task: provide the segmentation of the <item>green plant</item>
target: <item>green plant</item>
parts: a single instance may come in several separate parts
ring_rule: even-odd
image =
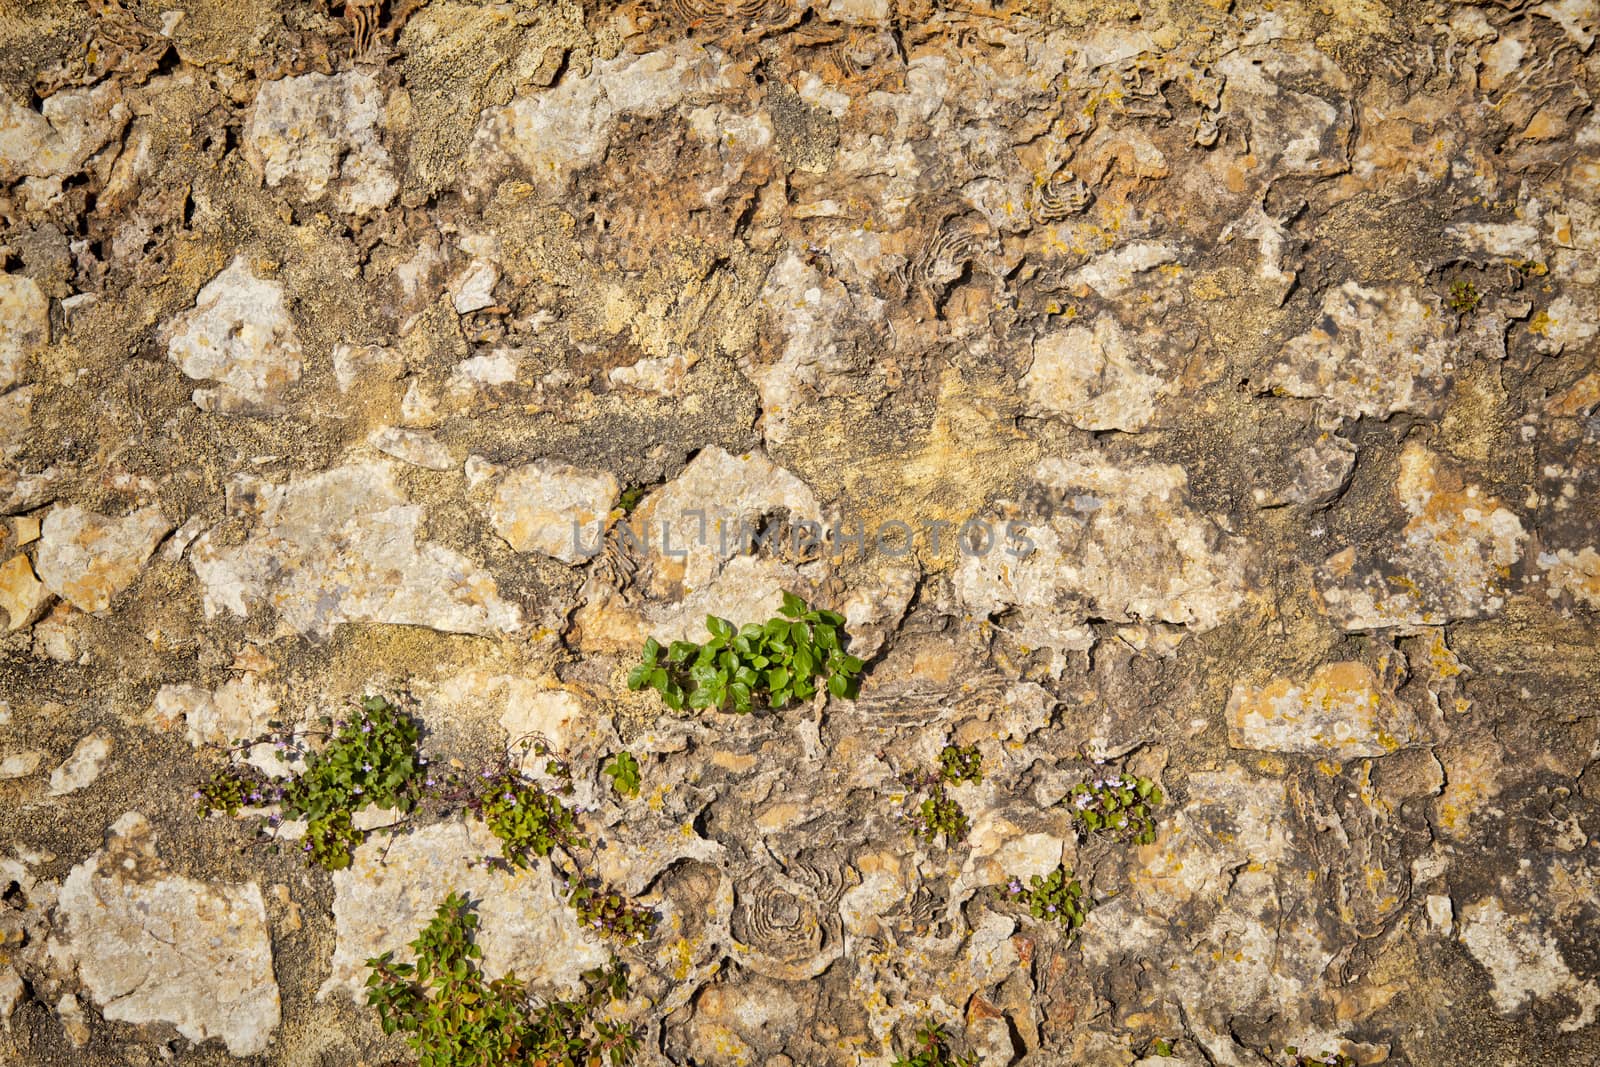
[[[350,816],[369,805],[396,809],[406,814],[413,810],[421,793],[424,762],[418,753],[419,728],[413,720],[380,696],[366,696],[361,702],[359,716],[338,726],[321,751],[309,754],[305,770],[286,784],[281,794],[286,815],[308,820],[307,849],[318,863],[331,870],[349,866],[353,849],[364,839],[364,833],[350,825]]]
[[[502,856],[512,867],[529,867],[531,856],[547,857],[553,848],[585,847],[588,842],[578,834],[574,813],[553,795],[506,769],[486,780],[482,793],[476,802],[479,813],[491,831],[502,843]]]
[[[976,784],[982,782],[982,758],[976,745],[959,746],[947,745],[940,754],[940,772],[943,780],[950,783],[967,782]]]
[[[676,640],[664,648],[653,636],[646,641],[639,664],[631,670],[626,680],[630,690],[655,689],[669,708],[731,708],[744,714],[753,710],[758,698],[773,709],[781,709],[795,699],[807,700],[819,690],[816,679],[822,678],[828,691],[839,698],[855,695],[864,661],[845,652],[844,618],[832,611],[811,609],[802,599],[785,590],[779,615],[762,624],[751,623],[737,628],[728,620],[707,615],[706,627],[712,637],[703,644]]]
[[[1087,833],[1113,833],[1142,845],[1153,843],[1156,837],[1154,812],[1165,801],[1161,789],[1151,780],[1128,774],[1117,774],[1107,778],[1073,786],[1069,793],[1070,803],[1074,816]]]
[[[950,1050],[950,1038],[943,1026],[929,1020],[918,1027],[912,1048],[897,1055],[892,1067],[976,1067],[978,1060],[975,1053],[957,1055]]]
[[[636,485],[625,490],[620,494],[617,506],[626,514],[631,514],[653,486],[647,485]]]
[[[501,1064],[528,1067],[584,1067],[608,1063],[614,1067],[629,1063],[640,1044],[630,1024],[595,1018],[610,1002],[627,996],[626,974],[618,963],[583,974],[584,993],[574,999],[531,1006],[523,986],[512,973],[489,982],[476,964],[482,953],[472,939],[478,920],[464,897],[452,892],[411,945],[416,963],[397,963],[392,952],[367,960],[370,973],[366,983],[368,1005],[376,1008],[385,1034],[404,1033],[408,1044],[419,1055],[421,1067],[496,1067]]]
[[[1146,1056],[1172,1057],[1174,1053],[1175,1041],[1167,1039],[1153,1039],[1146,1050]]]
[[[912,812],[910,817],[915,835],[933,843],[941,834],[945,839],[946,847],[964,838],[969,827],[968,819],[958,803],[946,793],[942,783],[936,783]]]
[[[259,786],[245,778],[242,772],[230,767],[215,772],[193,793],[193,799],[197,801],[198,814],[202,817],[218,810],[230,816],[236,816],[242,806],[249,802],[252,794],[258,792]]]
[[[632,797],[638,794],[641,782],[638,762],[628,751],[622,751],[615,754],[612,758],[602,769],[603,773],[611,777],[613,787],[620,795]]]
[[[1084,894],[1082,885],[1066,867],[1059,867],[1045,877],[1031,875],[1026,888],[1018,877],[1012,876],[1007,885],[1007,890],[1012,899],[1027,906],[1031,915],[1036,918],[1057,923],[1062,927],[1064,935],[1070,940],[1082,926],[1092,902]]]
[[[1289,1067],[1357,1067],[1356,1060],[1341,1053],[1325,1051],[1320,1057],[1299,1053],[1295,1046],[1286,1046],[1283,1051],[1289,1058],[1288,1063]]]
[[[1446,304],[1451,310],[1463,315],[1470,314],[1477,309],[1482,300],[1482,296],[1471,282],[1459,279],[1451,284]]]
[[[568,896],[568,902],[575,910],[579,924],[596,930],[625,946],[636,944],[649,938],[654,931],[660,917],[647,907],[637,904],[617,891],[603,886],[595,887],[580,879],[574,881]]]

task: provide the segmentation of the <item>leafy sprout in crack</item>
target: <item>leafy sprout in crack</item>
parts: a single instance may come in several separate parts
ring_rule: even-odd
[[[1081,882],[1074,877],[1072,871],[1061,865],[1047,876],[1032,875],[1025,886],[1020,877],[1014,876],[1007,882],[1006,891],[1010,899],[1027,907],[1034,918],[1059,924],[1064,935],[1070,941],[1082,927],[1092,902],[1085,894]]]
[[[949,1033],[943,1026],[930,1020],[919,1025],[911,1048],[898,1054],[891,1067],[976,1067],[978,1060],[975,1053],[957,1054],[950,1049],[951,1039]]]
[[[940,755],[940,773],[943,780],[950,783],[981,783],[983,775],[982,768],[982,757],[976,745],[959,746],[946,744]]]
[[[410,813],[420,799],[425,766],[418,749],[420,730],[415,720],[378,695],[362,699],[358,716],[338,726],[321,751],[310,754],[304,771],[291,779],[282,791],[285,815],[308,820],[308,849],[322,866],[332,870],[349,866],[353,849],[363,841],[364,833],[351,825],[351,815],[370,805]]]
[[[810,700],[822,687],[835,697],[855,697],[864,662],[845,651],[844,617],[834,612],[811,608],[804,600],[785,590],[779,615],[762,624],[750,623],[737,628],[729,620],[707,615],[705,626],[711,635],[707,642],[673,641],[665,647],[652,636],[645,642],[640,661],[627,675],[629,690],[655,689],[670,709],[718,709],[749,713],[760,704],[779,710],[795,700]]]
[[[611,778],[613,787],[618,794],[628,797],[636,796],[639,792],[641,783],[639,763],[628,751],[619,751],[602,767],[602,772]]]
[[[1114,774],[1108,777],[1072,786],[1066,801],[1083,830],[1088,833],[1112,834],[1141,845],[1152,844],[1156,836],[1155,810],[1165,801],[1162,791],[1152,780],[1130,774]]]
[[[1356,1067],[1356,1060],[1340,1052],[1325,1051],[1320,1055],[1301,1054],[1296,1046],[1286,1046],[1283,1051],[1288,1058],[1288,1067]]]
[[[911,812],[910,816],[913,832],[919,837],[932,843],[942,836],[947,848],[964,838],[969,828],[968,818],[956,800],[948,795],[942,782],[938,782]]]
[[[573,907],[580,925],[597,931],[624,946],[630,946],[648,939],[653,933],[660,918],[654,911],[629,899],[617,890],[601,885],[592,885],[580,878],[572,883],[567,902]]]
[[[486,779],[481,792],[474,805],[490,830],[500,840],[504,861],[512,867],[527,868],[531,863],[531,856],[546,857],[557,847],[567,850],[587,846],[587,841],[578,833],[574,812],[554,796],[508,769]]]
[[[478,963],[482,954],[474,939],[478,921],[467,899],[452,892],[411,945],[415,963],[396,962],[392,951],[366,961],[370,972],[366,985],[368,1004],[376,1009],[385,1034],[402,1033],[425,1067],[496,1067],[501,1064],[528,1067],[607,1064],[618,1067],[631,1062],[641,1043],[628,1022],[602,1017],[611,1004],[628,996],[626,973],[617,961],[582,975],[583,991],[573,999],[534,1004],[514,974],[486,981]]]
[[[236,741],[230,749],[235,757],[269,742],[280,759],[304,757],[304,767],[297,774],[271,779],[253,765],[234,766],[214,773],[193,795],[202,816],[218,810],[237,816],[244,805],[281,804],[281,811],[265,818],[274,831],[284,818],[306,820],[304,851],[317,863],[331,870],[346,868],[366,833],[354,826],[353,815],[366,807],[392,808],[406,815],[415,809],[426,789],[426,761],[418,752],[420,729],[415,721],[379,695],[363,697],[352,720],[326,724],[326,738],[320,750],[305,748],[305,737],[293,732],[274,733],[252,741]]]
[[[1451,284],[1446,305],[1453,311],[1460,315],[1470,315],[1481,305],[1482,295],[1471,281],[1457,280]]]

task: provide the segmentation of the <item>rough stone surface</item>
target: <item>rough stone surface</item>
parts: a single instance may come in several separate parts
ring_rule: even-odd
[[[609,512],[619,491],[615,477],[606,472],[585,472],[567,464],[540,462],[508,471],[495,488],[490,518],[496,533],[519,552],[539,552],[567,563],[577,563],[597,553]]]
[[[28,359],[49,340],[49,302],[33,279],[4,273],[0,278],[0,393],[8,389],[22,379]]]
[[[35,575],[27,555],[18,554],[0,566],[0,606],[8,615],[8,629],[17,630],[35,621],[48,605],[51,597],[50,591]]]
[[[50,590],[80,610],[93,613],[106,610],[116,595],[132,584],[159,541],[173,526],[155,504],[117,519],[70,506],[54,508],[45,517],[35,563],[39,578]]]
[[[113,750],[113,741],[105,735],[96,734],[81,739],[66,760],[52,772],[49,782],[50,796],[61,796],[87,788],[98,778]]]
[[[390,464],[356,463],[279,485],[252,485],[240,490],[250,501],[242,506],[255,523],[242,544],[228,546],[208,531],[196,540],[189,557],[204,590],[207,615],[226,610],[240,617],[269,601],[284,629],[326,636],[340,623],[363,620],[423,626],[450,632],[479,633],[516,630],[521,624],[520,610],[499,597],[493,578],[460,553],[418,537],[423,508],[408,502]]]
[[[281,410],[284,393],[302,377],[301,348],[286,306],[282,284],[257,277],[242,255],[198,291],[193,308],[177,317],[169,326],[168,356],[190,379],[215,381],[217,385],[194,390],[193,401],[201,410],[228,414],[259,414]]]
[[[360,849],[351,868],[334,874],[334,923],[337,936],[330,973],[318,996],[340,992],[359,997],[367,974],[364,960],[391,950],[404,962],[413,958],[407,945],[449,892],[461,892],[477,903],[484,971],[493,978],[512,971],[541,995],[556,996],[576,990],[582,972],[605,964],[609,955],[597,936],[582,929],[558,896],[560,879],[543,863],[513,876],[471,865],[497,850],[499,842],[478,823],[447,822],[389,841],[374,840]]]
[[[371,74],[353,71],[332,75],[314,73],[267,82],[260,89],[244,135],[245,153],[270,188],[293,183],[306,200],[315,200],[334,185],[333,202],[343,211],[364,215],[387,205],[399,191],[388,154],[381,142],[379,129],[384,109],[383,94]]]
[[[931,1021],[987,1066],[1283,1065],[1285,1046],[1370,1066],[1588,1065],[1600,1040],[1600,532],[1600,26],[1592,0],[1157,0],[626,0],[302,0],[51,3],[0,3],[0,1006],[0,1065],[254,1061],[339,1067],[414,1059],[359,1000],[366,956],[403,945],[452,889],[480,900],[485,961],[557,996],[615,949],[632,987],[610,1010],[639,1027],[645,1065],[889,1067]],[[369,809],[357,865],[331,878],[306,866],[302,822],[280,823],[278,852],[253,833],[272,810],[196,818],[197,789],[219,771],[288,775],[362,696],[376,692],[418,717],[436,794],[414,812]],[[707,614],[760,623],[791,593],[844,615],[861,689],[750,714],[678,711],[625,683],[645,640],[702,639]],[[592,846],[563,857],[660,916],[654,937],[620,949],[577,929],[547,864],[517,876],[472,863],[497,853],[455,783],[501,760],[566,798]],[[1082,831],[1072,787],[1130,774],[1160,784],[1151,843]],[[1011,884],[1068,867],[1093,905],[1076,937],[1028,913]],[[946,745],[975,746],[983,779],[942,786],[966,822],[956,840],[914,833]],[[640,767],[636,796],[602,771],[625,749]]]
[[[142,815],[128,812],[111,827],[105,847],[72,869],[61,886],[59,908],[64,927],[52,950],[65,967],[75,967],[99,1011],[108,1020],[139,1024],[170,1023],[191,1042],[219,1037],[233,1056],[255,1055],[266,1049],[280,1020],[279,996],[263,899],[257,884],[212,884],[170,873],[155,848],[155,833]]]

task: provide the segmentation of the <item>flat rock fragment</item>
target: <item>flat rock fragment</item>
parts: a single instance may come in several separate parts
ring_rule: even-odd
[[[45,587],[83,612],[94,613],[106,611],[117,594],[132,584],[161,539],[174,527],[157,506],[149,506],[116,519],[72,506],[54,507],[44,519],[34,567]]]
[[[203,588],[208,617],[224,610],[243,618],[270,602],[285,630],[326,637],[340,623],[366,621],[428,627],[446,632],[484,634],[517,630],[523,625],[520,608],[500,598],[494,578],[459,552],[419,538],[424,508],[409,502],[397,483],[392,463],[360,462],[260,488],[253,529],[241,544],[223,544],[209,531],[197,538],[188,558]]]
[[[265,1052],[280,1021],[280,1005],[264,901],[257,883],[203,882],[171,872],[156,850],[156,835],[142,815],[130,811],[111,827],[104,847],[73,868],[61,886],[59,904],[63,924],[52,947],[53,956],[76,971],[84,987],[107,1020],[139,1024],[168,1023],[193,1042],[219,1037],[233,1056],[251,1056]]]

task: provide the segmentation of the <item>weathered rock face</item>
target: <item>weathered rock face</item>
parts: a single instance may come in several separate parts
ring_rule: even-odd
[[[243,136],[246,155],[270,189],[287,183],[296,186],[306,200],[316,200],[331,186],[335,186],[334,203],[342,211],[362,215],[387,206],[398,190],[389,155],[380,141],[379,130],[384,108],[383,94],[372,76],[364,73],[348,72],[336,75],[308,74],[264,83]]]
[[[109,607],[113,598],[136,579],[140,570],[160,540],[173,526],[155,505],[116,519],[71,507],[53,508],[45,518],[36,559],[40,579],[48,589],[84,612],[100,612]]]
[[[342,992],[359,997],[367,972],[365,960],[391,950],[404,962],[413,958],[406,947],[450,892],[462,893],[476,902],[485,952],[481,966],[491,979],[512,971],[542,996],[559,996],[577,989],[582,972],[607,963],[607,949],[596,935],[579,927],[572,911],[561,902],[560,877],[543,864],[510,877],[484,866],[481,860],[498,852],[498,841],[479,823],[448,822],[388,842],[374,841],[362,847],[351,867],[334,875],[334,920],[337,937],[331,972],[318,995]]]
[[[484,966],[559,997],[616,950],[632,988],[610,1011],[637,1024],[652,1063],[888,1067],[931,1021],[988,1065],[1283,1064],[1285,1046],[1369,1064],[1588,1064],[1600,1038],[1600,363],[1600,26],[1592,0],[1362,2],[778,0],[182,2],[9,4],[0,29],[0,1066],[240,1059],[337,1065],[405,1060],[360,1001],[368,956],[405,947],[450,891],[477,901]],[[291,819],[275,852],[249,835],[255,817],[195,819],[196,793],[223,768],[291,774],[356,697],[381,691],[419,718],[434,786],[418,812],[366,809],[356,864],[330,877],[306,865]],[[701,640],[707,615],[761,623],[789,592],[843,614],[861,691],[748,715],[670,710],[625,682],[646,638]],[[654,937],[620,950],[579,925],[549,864],[508,876],[454,771],[503,756],[578,812],[584,869],[660,916]],[[1149,835],[1089,832],[1076,787],[1131,776],[1160,787]],[[1030,880],[1068,867],[1092,906],[1075,936],[1021,902]],[[973,746],[982,780],[937,780],[946,745]],[[618,788],[623,750],[638,761],[639,792]],[[961,830],[917,833],[930,809]]]
[[[266,1049],[280,1020],[280,1005],[261,889],[255,884],[211,884],[169,873],[155,847],[155,835],[144,816],[129,812],[112,826],[105,847],[74,868],[62,884],[58,908],[64,927],[52,950],[65,967],[75,967],[101,1014],[108,1020],[139,1024],[170,1023],[191,1042],[220,1037],[234,1056],[256,1055]]]
[[[242,257],[236,257],[225,270],[206,284],[197,295],[194,307],[177,318],[169,328],[168,357],[191,379],[216,381],[216,387],[196,389],[193,402],[202,410],[230,414],[282,411],[283,393],[301,377],[300,346],[285,306],[283,285],[256,277]]]
[[[491,517],[495,532],[519,552],[539,552],[572,565],[598,553],[605,522],[619,489],[614,477],[604,472],[585,472],[566,464],[536,463],[507,472],[495,489]]]
[[[275,607],[281,627],[326,637],[340,623],[364,620],[426,626],[449,632],[472,633],[516,630],[521,624],[519,608],[500,599],[493,578],[459,553],[417,537],[424,510],[408,502],[388,463],[357,463],[278,486],[249,481],[238,486],[239,511],[256,521],[245,542],[236,546],[223,545],[208,531],[197,539],[189,555],[203,588],[208,616],[225,609],[242,617],[265,602]]]

